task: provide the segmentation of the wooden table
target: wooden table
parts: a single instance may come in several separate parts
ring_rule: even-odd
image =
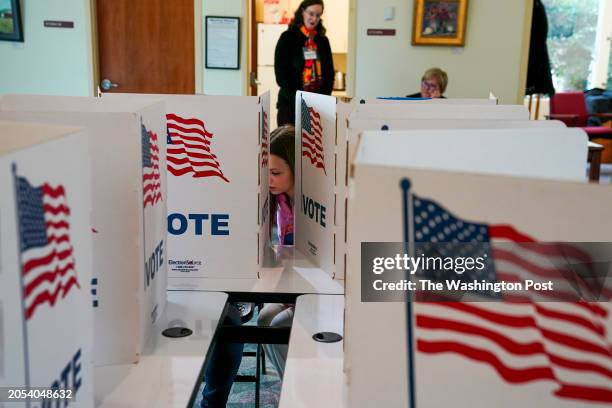
[[[589,176],[589,180],[595,182],[599,182],[600,176],[601,165],[602,157],[602,153],[604,149],[602,145],[589,141],[588,144],[588,162],[590,163]]]

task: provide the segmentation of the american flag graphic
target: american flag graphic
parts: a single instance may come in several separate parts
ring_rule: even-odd
[[[213,138],[213,134],[207,131],[202,120],[195,118],[184,118],[176,114],[171,113],[166,115],[168,136],[167,145],[167,169],[173,175],[178,177],[190,173],[192,178],[218,177],[229,183],[229,181],[223,173],[219,162],[216,155],[212,153],[211,144]]]
[[[145,126],[141,123],[142,153],[143,181],[143,205],[145,209],[148,205],[152,206],[162,200],[159,164],[159,152],[157,135],[151,131],[148,131]]]
[[[46,303],[52,308],[59,299],[65,298],[74,287],[80,288],[75,268],[72,245],[70,239],[70,226],[69,222],[70,210],[66,198],[64,187],[60,185],[55,187],[45,183],[38,187],[33,187],[25,177],[17,176],[16,180],[17,186],[17,201],[23,283],[23,290],[26,320],[32,318],[37,310]]]
[[[308,106],[302,98],[301,105],[301,116],[302,138],[302,157],[307,157],[312,165],[323,170],[326,175],[325,165],[324,152],[322,135],[323,129],[322,127],[320,114],[313,108]]]
[[[269,135],[268,114],[264,111],[262,111],[262,131],[261,154],[261,167],[265,167],[268,165],[269,155]]]
[[[609,310],[606,304],[580,301],[545,303],[532,300],[530,296],[510,298],[504,293],[500,302],[419,302],[415,304],[416,348],[419,352],[432,355],[447,353],[459,355],[476,363],[487,365],[496,372],[503,381],[516,385],[538,381],[550,381],[553,385],[552,395],[559,398],[601,403],[612,403],[612,343],[606,328]],[[535,244],[536,240],[508,225],[496,225],[468,222],[456,217],[436,202],[420,198],[412,193],[411,216],[414,228],[414,242],[480,243],[475,250],[486,251],[491,262],[481,276],[471,277],[480,280],[522,282],[526,279],[544,280],[560,274],[550,265],[590,264],[590,257],[588,253],[570,244]],[[404,187],[404,200],[409,200],[408,189]],[[472,253],[467,256],[478,256],[483,254]]]

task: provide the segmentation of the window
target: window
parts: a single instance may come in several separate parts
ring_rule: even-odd
[[[598,23],[599,4],[600,0],[542,0],[547,12],[548,20],[548,47],[554,84],[557,91],[566,90],[582,90],[587,89],[588,82],[594,54]]]

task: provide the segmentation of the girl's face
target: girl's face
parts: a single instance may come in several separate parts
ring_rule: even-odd
[[[271,194],[276,195],[286,193],[293,198],[294,178],[293,173],[288,164],[285,160],[271,153],[270,158],[269,189]]]
[[[322,15],[323,11],[323,7],[320,5],[311,5],[305,9],[302,13],[302,17],[304,22],[305,27],[309,30],[313,30],[318,25]]]

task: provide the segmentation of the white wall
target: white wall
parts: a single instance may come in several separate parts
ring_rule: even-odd
[[[349,66],[349,93],[361,97],[372,97],[384,95],[403,95],[418,91],[420,77],[427,68],[437,65],[449,72],[450,80],[447,97],[486,97],[491,89],[503,103],[519,103],[524,86],[527,51],[532,0],[469,0],[466,47],[462,49],[446,47],[412,47],[411,40],[413,2],[404,0],[351,0],[351,7],[355,7],[355,35],[349,35],[349,44],[354,46],[355,67]],[[25,43],[0,42],[0,93],[28,93],[78,95],[91,95],[94,88],[93,62],[91,42],[91,11],[90,0],[23,0]],[[200,22],[203,27],[205,15],[236,16],[241,18],[241,50],[240,71],[205,69],[199,79],[203,82],[203,92],[207,94],[242,95],[246,94],[248,63],[247,52],[248,28],[246,0],[201,0],[202,14]],[[74,20],[75,29],[43,28],[43,20]],[[367,28],[396,28],[396,37],[366,37]],[[395,7],[395,18],[391,21],[383,20],[383,9],[388,6]],[[204,56],[205,33],[202,32],[201,52]]]
[[[203,13],[202,22],[202,55],[205,59],[205,44],[206,44],[205,23],[205,16],[240,17],[241,33],[240,58],[240,70],[204,69],[203,76],[203,88],[204,94],[211,95],[246,95],[246,81],[248,69],[248,58],[247,54],[248,46],[248,30],[247,1],[243,0],[202,0],[202,9]],[[202,65],[205,66],[205,60]]]
[[[445,96],[462,98],[487,97],[492,90],[502,103],[517,103],[522,100],[518,94],[523,94],[526,72],[525,68],[530,27],[532,0],[469,0],[465,48],[421,46],[411,46],[414,1],[398,0],[356,0],[356,36],[355,97],[399,96],[420,91],[420,78],[425,70],[433,66],[438,66],[449,73],[449,84]],[[366,36],[367,28],[392,28],[396,30],[396,37]],[[384,7],[395,7],[395,18],[391,21],[383,20]]]
[[[91,17],[90,0],[27,0],[21,2],[23,15],[24,43],[16,43],[0,41],[0,93],[26,93],[87,96],[93,94],[93,87],[91,33]],[[44,20],[74,21],[74,29],[52,28],[45,28],[43,24]]]
[[[90,0],[29,0],[21,2],[23,17],[24,43],[0,42],[0,93],[32,93],[54,95],[77,95],[84,96],[93,94],[93,62],[91,43],[91,17]],[[44,20],[74,21],[74,28],[47,28],[42,25]]]
[[[28,0],[22,2],[25,43],[15,43],[0,41],[0,93],[28,93],[58,95],[74,95],[81,96],[94,95],[94,81],[92,45],[92,23],[91,0]],[[202,0],[196,6],[196,36],[201,27],[201,54],[196,53],[196,64],[199,69],[205,64],[199,59],[204,57],[205,34],[203,30],[205,15],[236,16],[241,18],[241,58],[239,71],[217,70],[204,70],[196,80],[197,90],[209,94],[243,95],[246,89],[247,53],[247,16],[245,0]],[[75,21],[75,29],[44,28],[43,20]]]

